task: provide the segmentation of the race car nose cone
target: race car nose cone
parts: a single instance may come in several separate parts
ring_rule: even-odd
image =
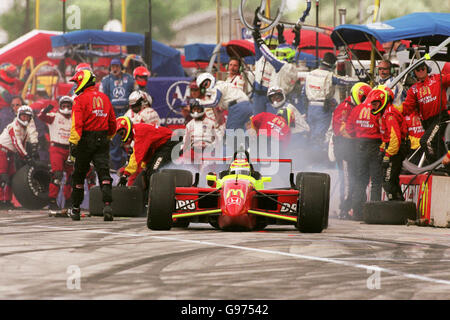
[[[230,216],[235,216],[239,215],[243,213],[244,206],[244,202],[242,198],[238,196],[231,196],[226,199],[225,210],[226,214]]]

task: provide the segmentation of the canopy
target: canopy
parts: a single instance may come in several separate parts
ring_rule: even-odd
[[[0,49],[0,64],[8,62],[20,66],[25,58],[29,56],[33,57],[34,65],[36,65],[43,61],[48,60],[47,53],[52,50],[50,37],[61,33],[56,31],[33,30],[11,42]],[[57,63],[57,60],[51,60],[52,62]]]
[[[373,35],[380,43],[384,43],[399,40],[411,40],[422,45],[437,45],[450,36],[450,13],[439,13],[419,12],[414,13],[390,20],[362,25],[357,25],[345,24],[336,27],[331,35],[331,39],[337,47],[344,45],[339,35],[344,39],[347,44],[359,43],[368,41],[367,35]]]
[[[59,47],[84,44],[116,46],[130,46],[139,47],[143,57],[145,54],[145,36],[141,34],[128,32],[119,32],[96,30],[82,30],[80,31],[75,31],[57,36],[51,37],[52,47],[56,48]],[[181,65],[180,53],[175,49],[154,40],[152,40],[152,72],[160,76],[184,76],[184,72]]]
[[[210,44],[196,43],[194,44],[189,44],[184,46],[184,50],[186,58],[186,61],[199,61],[208,62],[211,58],[213,53],[216,46],[215,44]],[[228,63],[230,56],[228,55],[226,46],[222,46],[220,49],[220,63]],[[245,56],[244,60],[246,64],[255,64],[254,56]],[[216,56],[216,62],[218,59]]]

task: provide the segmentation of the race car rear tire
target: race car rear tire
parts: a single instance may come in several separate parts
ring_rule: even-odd
[[[310,172],[297,173],[296,180],[296,186],[299,191],[298,219],[297,220],[296,226],[299,231],[305,233],[320,233],[328,224],[328,214],[330,194],[330,189],[329,185],[330,179],[329,174]]]
[[[175,181],[175,177],[173,174],[166,172],[157,172],[151,175],[150,181],[147,214],[147,227],[152,230],[170,230],[173,224],[172,214],[175,210],[175,190],[176,186]]]
[[[48,204],[48,193],[51,176],[48,165],[42,163],[38,163],[34,166],[24,165],[16,172],[12,179],[11,185],[12,191],[20,205],[26,209],[35,210],[41,209]]]
[[[137,186],[112,186],[112,199],[111,208],[115,217],[137,217],[142,216],[143,208],[143,193]],[[101,190],[99,186],[94,186],[89,191],[89,211],[92,216],[103,216],[103,203]]]
[[[399,225],[403,225],[407,223],[408,219],[411,220],[416,220],[417,214],[416,203],[409,201],[372,201],[364,204],[363,209],[363,221],[367,224]]]

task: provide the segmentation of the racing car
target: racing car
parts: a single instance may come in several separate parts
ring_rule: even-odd
[[[268,225],[274,224],[293,225],[301,232],[310,233],[319,233],[328,226],[328,217],[330,193],[330,176],[324,173],[308,172],[297,173],[294,184],[294,176],[291,159],[250,159],[248,153],[236,152],[228,169],[218,173],[209,173],[206,177],[208,187],[198,187],[198,172],[193,184],[193,174],[186,170],[173,170],[167,169],[153,174],[150,181],[147,212],[147,227],[152,230],[169,230],[173,227],[188,227],[190,222],[203,223],[208,223],[217,229],[228,230],[262,230]],[[291,169],[289,180],[291,186],[282,188],[270,189],[266,188],[265,184],[271,182],[272,177],[264,177],[252,167],[254,162],[269,162],[290,163]],[[209,158],[203,160],[231,160],[223,158]]]

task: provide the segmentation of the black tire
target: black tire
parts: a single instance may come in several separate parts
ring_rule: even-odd
[[[138,175],[134,181],[132,186],[137,188],[142,194],[142,210],[139,216],[145,217],[146,215],[146,205],[148,201],[147,196],[148,198],[148,188],[146,179],[145,174],[145,169],[138,174]]]
[[[187,170],[175,169],[163,169],[162,172],[169,173],[170,175],[175,177],[175,181],[176,187],[188,187],[192,186],[193,182],[193,173]]]
[[[48,204],[49,201],[48,196],[49,184],[51,180],[51,174],[48,165],[42,163],[38,163],[34,166],[24,165],[16,172],[12,179],[12,183],[11,185],[12,191],[20,205],[26,209],[35,210],[41,209]]]
[[[115,217],[137,217],[142,216],[143,208],[143,192],[134,186],[126,187],[128,186],[112,186],[112,199],[111,208]],[[103,203],[101,190],[99,186],[94,186],[89,191],[89,211],[92,216],[103,216]]]
[[[175,178],[171,173],[165,172],[157,172],[152,175],[150,179],[149,194],[148,199],[149,199],[147,211],[147,227],[152,230],[170,230],[173,224],[172,214],[175,210],[175,190],[176,186],[175,182]]]
[[[324,173],[306,172],[298,173],[296,177],[296,186],[300,193],[299,197],[298,212],[298,220],[296,226],[299,231],[305,233],[320,233],[328,224],[329,195],[330,189],[329,185],[330,179],[329,175]]]
[[[415,202],[405,201],[372,201],[364,204],[363,209],[363,221],[368,224],[398,225],[402,225],[406,224],[408,220],[416,220],[417,214],[417,210]]]
[[[161,171],[169,174],[175,177],[175,186],[178,187],[188,187],[192,186],[193,182],[193,173],[187,170],[177,169],[164,169]],[[173,223],[173,227],[180,228],[188,228],[190,223],[190,218],[177,218]]]

